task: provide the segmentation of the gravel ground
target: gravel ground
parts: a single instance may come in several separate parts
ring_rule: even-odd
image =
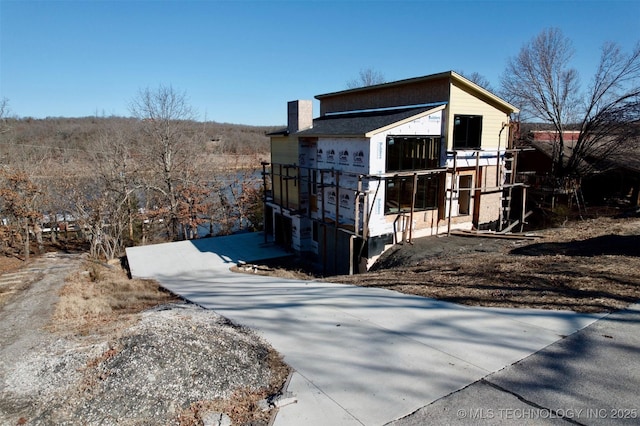
[[[30,265],[30,274],[40,274],[41,278],[10,298],[0,309],[0,424],[62,425],[66,424],[137,425],[200,424],[216,412],[228,412],[235,424],[267,424],[270,414],[257,409],[255,402],[277,393],[288,372],[278,355],[254,333],[234,325],[214,312],[190,304],[180,303],[160,306],[137,315],[137,321],[115,333],[111,326],[106,334],[79,335],[51,330],[48,322],[65,276],[83,265],[80,256],[55,254],[40,258]]]

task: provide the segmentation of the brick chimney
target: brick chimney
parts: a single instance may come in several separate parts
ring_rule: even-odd
[[[313,108],[311,100],[297,100],[288,102],[288,124],[287,129],[289,133],[293,133],[313,127]]]

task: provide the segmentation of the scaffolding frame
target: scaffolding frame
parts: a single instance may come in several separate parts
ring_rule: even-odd
[[[413,242],[413,223],[416,203],[417,181],[420,176],[440,174],[444,177],[444,204],[438,204],[438,209],[448,207],[445,217],[447,228],[446,234],[451,236],[451,227],[453,220],[453,200],[456,193],[469,191],[474,203],[479,202],[483,195],[501,193],[498,223],[498,232],[503,233],[509,232],[520,224],[520,232],[526,223],[526,219],[532,212],[526,212],[527,184],[516,181],[517,156],[521,148],[490,150],[448,150],[445,167],[430,169],[371,174],[349,172],[334,168],[321,168],[289,164],[271,163],[263,162],[264,203],[272,202],[288,212],[290,216],[297,215],[304,216],[312,221],[322,225],[324,243],[322,248],[323,268],[326,268],[327,244],[327,227],[333,228],[334,252],[334,264],[337,264],[338,250],[338,234],[342,232],[348,234],[350,239],[350,251],[349,272],[354,273],[354,239],[359,238],[363,240],[357,257],[361,257],[362,251],[370,236],[369,224],[381,185],[386,179],[399,177],[412,178],[411,195],[411,203],[409,211],[397,211],[394,223],[402,217],[409,226],[403,226],[402,242]],[[470,165],[460,166],[459,159],[461,153],[474,159],[475,178],[473,187],[465,188],[458,187],[460,172],[470,170]],[[340,221],[340,195],[346,192],[353,195],[354,222],[345,223]],[[511,222],[511,204],[514,190],[521,190],[522,198],[521,214],[517,220]],[[327,200],[324,191],[327,187],[335,188],[335,220],[327,216]],[[494,164],[482,164],[482,160],[494,161],[496,170],[495,185],[489,185],[490,177],[481,178],[481,170]],[[295,206],[289,196],[291,185],[306,189],[306,199],[302,198],[303,193],[298,190]],[[355,187],[341,185],[341,181],[347,180],[356,181]],[[312,196],[318,197],[321,192],[320,206],[317,197],[313,206]],[[271,192],[268,187],[268,176],[271,176]],[[314,218],[313,212],[318,209],[321,213]],[[448,189],[446,183],[447,176],[451,179]],[[394,236],[398,233],[394,228]]]
[[[451,234],[452,215],[454,194],[467,191],[474,193],[473,197],[496,193],[501,194],[498,224],[498,232],[503,233],[509,232],[519,224],[521,233],[526,222],[526,218],[530,216],[533,212],[526,212],[527,184],[516,181],[516,173],[518,153],[528,149],[516,148],[509,149],[485,150],[480,149],[470,150],[455,150],[447,151],[447,156],[452,155],[453,167],[447,167],[446,171],[451,177],[451,185],[446,191],[450,194],[446,197],[449,204],[447,219],[447,235]],[[468,166],[462,167],[458,166],[458,155],[462,152],[475,158],[475,184],[473,188],[461,188],[456,186],[461,169],[468,169]],[[488,178],[482,180],[481,185],[478,185],[478,178],[481,174],[480,169],[488,165],[480,165],[482,157],[486,159],[496,159],[496,169],[495,186],[487,186]],[[520,216],[516,221],[511,222],[511,204],[514,189],[522,190]],[[494,155],[481,155],[494,152]]]

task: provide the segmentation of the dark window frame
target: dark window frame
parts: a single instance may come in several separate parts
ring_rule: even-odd
[[[384,215],[411,212],[412,193],[414,176],[396,176],[385,179],[385,198]],[[416,197],[414,211],[421,211],[434,210],[438,209],[438,196],[440,188],[440,174],[434,173],[433,174],[421,175],[417,176],[417,184]]]
[[[410,136],[388,135],[386,141],[386,169],[388,172],[413,170],[426,170],[439,168],[440,162],[441,138],[439,135],[422,135]]]
[[[483,115],[454,115],[453,138],[453,149],[480,149],[482,145],[482,127]]]

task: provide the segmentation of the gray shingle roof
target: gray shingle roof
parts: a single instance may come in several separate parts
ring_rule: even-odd
[[[376,130],[419,114],[429,110],[434,109],[434,106],[423,106],[403,109],[382,110],[358,112],[350,112],[342,114],[334,114],[322,116],[313,120],[313,127],[309,129],[300,131],[295,134],[298,136],[362,136],[371,131]]]

